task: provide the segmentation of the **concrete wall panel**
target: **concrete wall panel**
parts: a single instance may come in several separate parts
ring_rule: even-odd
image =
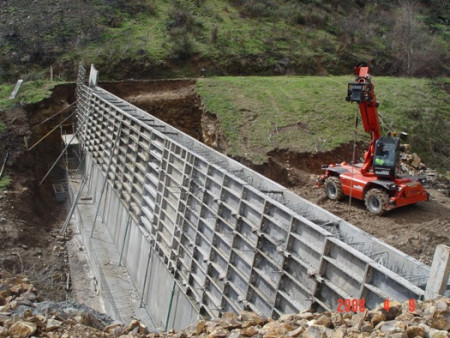
[[[336,309],[338,298],[365,298],[368,307],[373,307],[386,297],[402,300],[423,297],[423,281],[428,278],[429,268],[332,214],[305,200],[283,187],[200,143],[156,118],[98,87],[90,88],[79,84],[79,97],[84,98],[78,108],[79,127],[84,151],[91,155],[96,168],[89,183],[90,190],[98,202],[103,180],[99,172],[108,173],[108,190],[105,214],[109,224],[109,231],[118,250],[121,251],[128,217],[133,220],[128,232],[123,252],[123,260],[148,309],[158,326],[166,325],[162,313],[167,313],[172,284],[175,280],[174,317],[169,317],[169,324],[178,327],[187,321],[182,314],[193,320],[199,314],[205,317],[218,317],[222,311],[238,311],[245,308],[276,317],[286,312],[295,312],[311,306],[320,310]],[[86,173],[91,164],[87,160]]]

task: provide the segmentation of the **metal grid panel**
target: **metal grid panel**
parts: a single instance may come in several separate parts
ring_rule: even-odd
[[[338,228],[339,222],[324,222],[328,215],[320,216],[320,208],[301,213],[302,198],[297,199],[269,180],[264,181],[248,169],[220,156],[191,140],[187,144],[183,135],[169,126],[99,88],[93,89],[79,85],[79,101],[78,112],[80,121],[87,117],[87,122],[80,131],[85,151],[90,152],[95,162],[107,176],[109,183],[135,221],[149,233],[151,245],[171,274],[175,277],[195,308],[206,317],[217,317],[223,311],[238,311],[245,308],[275,317],[287,312],[295,312],[311,306],[317,309],[335,309],[338,298],[365,298],[368,306],[373,306],[385,297],[402,299],[422,297],[423,290],[378,263],[357,248],[359,244],[341,235]]]

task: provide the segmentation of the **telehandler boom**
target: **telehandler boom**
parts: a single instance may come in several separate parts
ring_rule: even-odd
[[[356,80],[348,84],[348,92],[346,100],[352,103],[356,102],[358,104],[365,131],[371,134],[371,139],[368,150],[364,154],[363,163],[351,163],[343,162],[339,164],[332,163],[321,167],[326,173],[319,178],[318,185],[324,185],[327,197],[332,200],[340,200],[346,196],[350,196],[357,199],[364,200],[367,208],[372,214],[381,215],[392,209],[426,200],[428,200],[429,195],[424,189],[418,178],[397,175],[397,167],[399,162],[400,144],[400,139],[390,134],[382,137],[377,109],[379,105],[376,98],[369,67],[365,64],[361,64],[355,67]]]

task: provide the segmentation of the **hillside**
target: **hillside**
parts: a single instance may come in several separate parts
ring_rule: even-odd
[[[343,2],[334,0],[187,0],[167,1],[145,0],[122,1],[42,0],[37,7],[33,2],[17,0],[2,1],[0,21],[2,26],[0,33],[0,79],[11,83],[19,76],[29,79],[48,78],[50,65],[56,77],[72,79],[79,61],[85,64],[95,63],[104,78],[133,78],[225,75],[324,74],[346,74],[355,63],[362,60],[370,61],[379,75],[448,76],[449,70],[450,5],[447,1],[431,0],[426,1],[410,0],[365,2],[357,0]]]
[[[222,145],[229,155],[235,157],[243,157],[257,164],[264,163],[273,151],[281,150],[315,154],[327,152],[354,141],[361,145],[362,150],[366,148],[370,137],[363,129],[358,106],[350,104],[344,100],[348,83],[354,80],[352,76],[318,77],[307,76],[305,77],[227,77],[199,79],[197,87],[207,110],[216,115],[226,140],[226,145]],[[432,80],[385,77],[373,77],[377,99],[380,104],[379,111],[383,133],[391,132],[407,132],[413,149],[433,168],[450,170],[450,134],[450,97],[448,93],[449,79],[436,79]],[[355,115],[359,121],[356,136],[354,132]],[[337,161],[350,160],[343,154]]]

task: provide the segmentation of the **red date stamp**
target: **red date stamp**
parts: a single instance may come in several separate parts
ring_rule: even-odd
[[[409,312],[414,312],[416,309],[416,304],[415,299],[409,299],[408,304],[408,308]],[[388,312],[389,312],[390,306],[390,300],[388,299],[386,299],[383,304],[384,309]]]
[[[337,312],[341,313],[344,312],[364,312],[366,309],[365,299],[363,298],[358,299],[337,299]],[[409,312],[414,312],[416,309],[416,303],[415,299],[409,299],[408,304],[408,308]],[[386,299],[383,304],[384,309],[389,313],[390,305],[390,300]]]
[[[356,299],[339,299],[337,300],[338,304],[337,308],[337,312],[341,313],[344,312],[364,312],[366,308],[365,305],[365,300],[364,298],[358,299],[354,298]]]

